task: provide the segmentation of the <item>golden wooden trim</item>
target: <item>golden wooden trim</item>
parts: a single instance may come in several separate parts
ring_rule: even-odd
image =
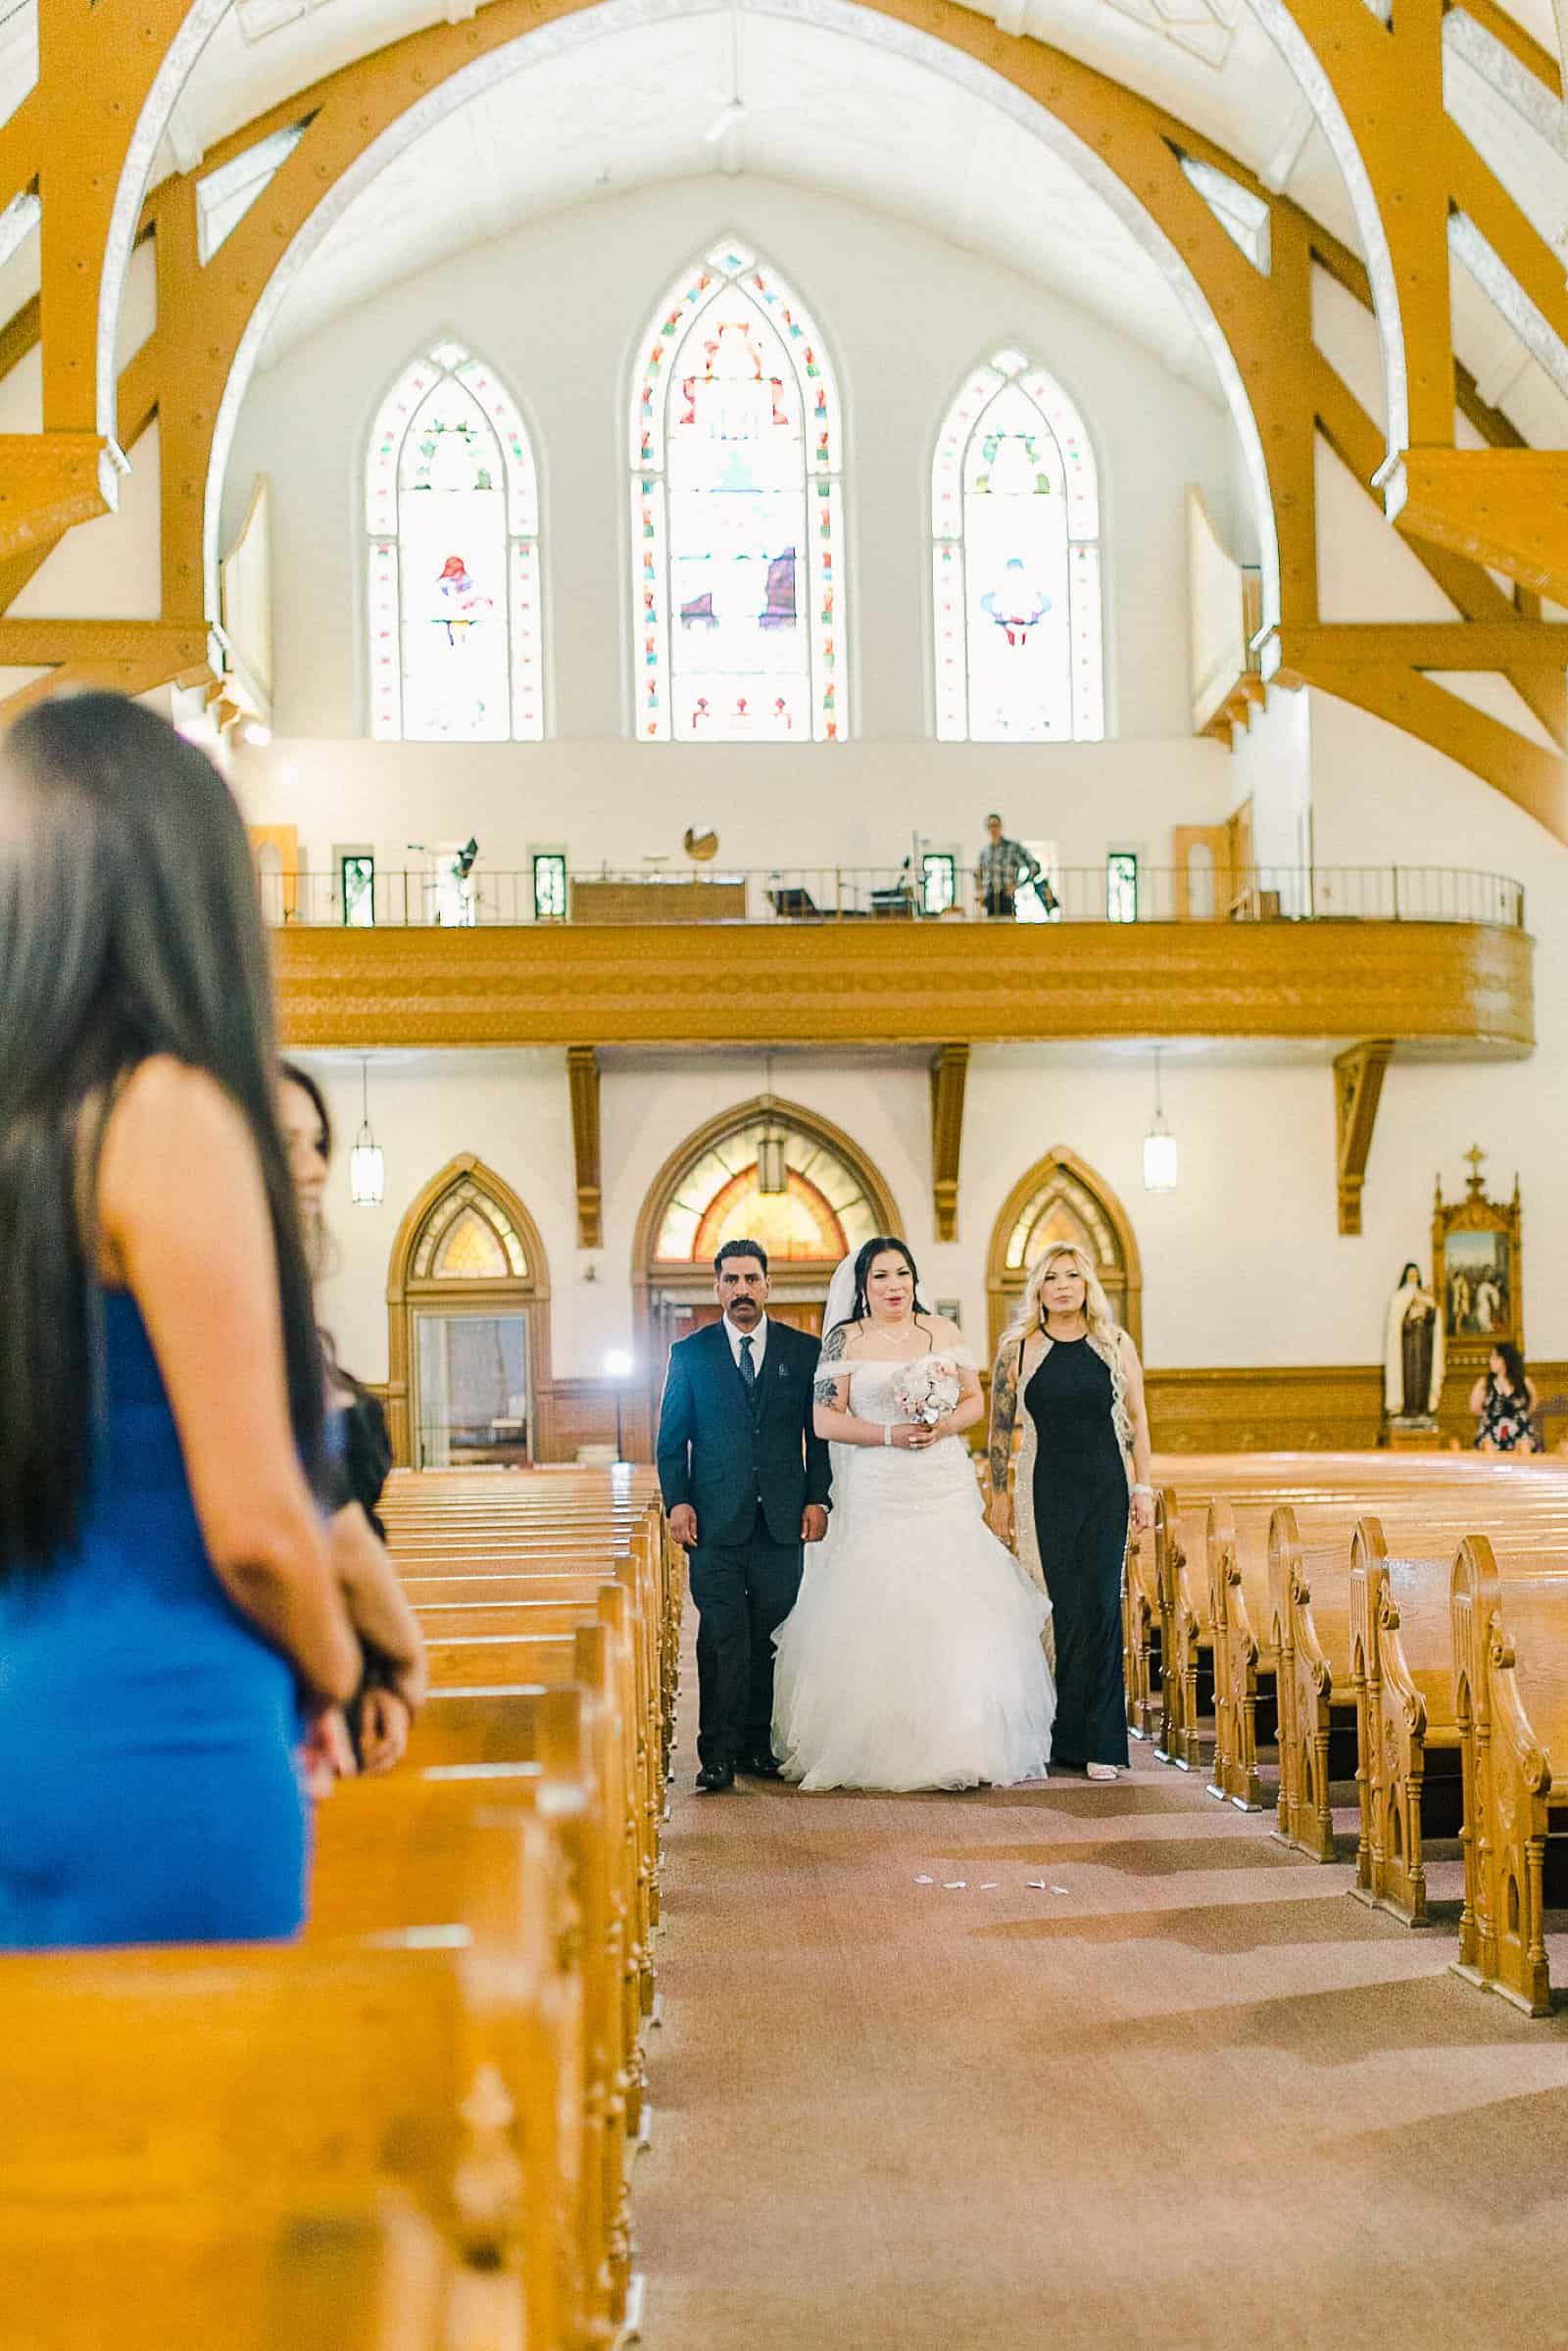
[[[594,1046],[568,1046],[566,1060],[572,1123],[579,1247],[596,1249],[602,1243],[601,1107],[600,1074]]]
[[[1560,100],[1563,94],[1561,68],[1558,60],[1536,40],[1515,18],[1494,0],[1458,0],[1465,13],[1544,85],[1551,96]]]
[[[105,487],[106,441],[96,433],[58,431],[33,434],[0,434],[0,557],[9,557],[42,540],[56,538],[73,525],[107,513],[112,503]]]
[[[958,1180],[961,1150],[965,1087],[970,1049],[966,1043],[948,1043],[939,1048],[930,1067],[934,1217],[937,1241],[945,1243],[957,1240]]]
[[[1444,1203],[1441,1177],[1435,1183],[1432,1231],[1433,1292],[1444,1319],[1446,1378],[1462,1381],[1466,1387],[1487,1367],[1494,1343],[1507,1339],[1524,1353],[1524,1290],[1522,1256],[1522,1204],[1517,1174],[1510,1201],[1488,1199],[1482,1183],[1481,1165],[1487,1155],[1475,1145],[1465,1155],[1471,1167],[1463,1200]],[[1450,1235],[1465,1232],[1500,1232],[1507,1240],[1508,1323],[1492,1335],[1468,1334],[1450,1329],[1446,1243]],[[1537,1377],[1538,1395],[1546,1394]]]
[[[1394,1050],[1391,1039],[1365,1042],[1337,1056],[1333,1068],[1336,1117],[1338,1216],[1341,1235],[1361,1234],[1361,1194],[1385,1074]]]
[[[388,1377],[386,1393],[388,1427],[397,1463],[412,1465],[412,1429],[416,1396],[412,1336],[414,1314],[421,1304],[494,1302],[523,1311],[528,1324],[531,1453],[541,1435],[537,1423],[540,1396],[552,1391],[549,1265],[540,1232],[519,1195],[473,1153],[459,1153],[425,1183],[405,1211],[391,1249],[386,1295],[388,1310]],[[473,1282],[416,1281],[412,1276],[414,1253],[427,1221],[440,1202],[467,1177],[507,1214],[520,1240],[528,1268],[528,1276]]]
[[[1014,1185],[994,1223],[988,1251],[986,1281],[988,1303],[988,1357],[993,1359],[1004,1328],[1022,1294],[1026,1279],[1007,1267],[1006,1252],[1010,1236],[1024,1210],[1059,1170],[1090,1194],[1101,1209],[1116,1238],[1126,1289],[1124,1324],[1136,1346],[1142,1348],[1142,1264],[1135,1229],[1122,1200],[1102,1175],[1065,1146],[1056,1146],[1042,1156]]]
[[[1473,561],[1502,570],[1534,592],[1559,603],[1568,602],[1568,451],[1517,448],[1459,451],[1442,447],[1410,448],[1403,460],[1404,504],[1396,515],[1399,529],[1452,549]]]
[[[164,613],[193,619],[204,609],[204,511],[215,494],[213,448],[229,377],[255,309],[300,229],[368,149],[461,71],[579,8],[583,0],[492,0],[475,14],[416,30],[286,96],[213,148],[196,171],[169,176],[146,201],[142,227],[155,238],[159,324],[120,379],[120,433],[128,447],[158,414],[162,440]],[[1280,616],[1293,625],[1316,620],[1312,387],[1328,370],[1311,356],[1310,279],[1316,262],[1368,301],[1367,271],[1328,231],[1213,142],[1145,97],[1037,39],[1018,40],[956,0],[867,0],[877,13],[975,61],[1053,113],[1117,175],[1180,255],[1232,349],[1267,484],[1278,547]],[[1444,113],[1439,0],[1400,8],[1388,27],[1357,0],[1272,0],[1264,16],[1288,15],[1315,50],[1364,162],[1377,218],[1360,225],[1386,231],[1397,300],[1379,299],[1387,353],[1408,365],[1410,430],[1383,436],[1396,448],[1409,437],[1470,469],[1491,454],[1449,450],[1456,384],[1448,322],[1446,223],[1450,200],[1459,201],[1549,320],[1568,325],[1559,262]],[[163,67],[187,44],[194,0],[101,0],[84,16],[77,0],[48,0],[43,19],[40,81],[0,130],[0,194],[36,184],[43,193],[45,417],[54,437],[104,422],[107,389],[96,381],[100,327],[128,256],[108,241],[127,153]],[[206,269],[196,244],[196,179],[280,126],[305,122],[306,136]],[[1533,775],[1510,771],[1512,730],[1469,726],[1454,698],[1412,700],[1379,689],[1378,712],[1433,741],[1538,812],[1551,798]],[[1270,205],[1272,263],[1267,276],[1250,268],[1181,170],[1182,155],[1209,162]],[[71,507],[43,491],[18,498],[9,520],[12,546],[38,544],[101,506]],[[1522,664],[1525,699],[1559,739],[1568,727],[1563,685]],[[1553,68],[1489,0],[1476,0],[1483,21],[1549,88]],[[1250,689],[1242,687],[1234,714],[1247,723]]]
[[[151,661],[165,667],[168,678],[178,678],[182,673],[205,670],[209,656],[209,633],[204,622],[177,625],[159,621],[30,618],[0,618],[0,665],[65,664],[90,661]]]
[[[1404,663],[1413,668],[1451,671],[1501,671],[1513,666],[1540,666],[1560,674],[1568,665],[1568,624],[1516,617],[1497,621],[1349,623],[1286,626],[1276,632],[1283,667],[1315,675],[1342,665]]]
[[[294,1048],[576,1044],[587,1030],[602,1044],[945,1043],[956,1028],[975,1043],[1147,1035],[1152,1003],[1167,1035],[1316,1038],[1344,1045],[1375,1032],[1460,1057],[1519,1057],[1534,1047],[1533,942],[1522,930],[1450,923],[1318,920],[1310,923],[922,925],[915,955],[907,925],[844,925],[834,930],[829,960],[817,926],[624,927],[608,932],[580,925],[383,929],[289,926],[275,940],[282,1030]]]
[[[42,306],[40,296],[34,293],[0,329],[0,380],[37,346],[41,336]]]

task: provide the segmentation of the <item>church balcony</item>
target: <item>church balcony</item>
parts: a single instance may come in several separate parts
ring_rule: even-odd
[[[1220,878],[1218,915],[1196,904],[1191,874],[1092,870],[1052,876],[1059,913],[1032,923],[966,919],[960,907],[927,913],[896,869],[573,876],[563,917],[534,915],[535,874],[489,874],[479,862],[462,884],[428,870],[373,876],[375,923],[345,922],[335,879],[303,873],[263,876],[274,919],[283,1033],[297,1049],[429,1046],[989,1043],[1176,1037],[1309,1048],[1387,1038],[1402,1053],[1454,1059],[1520,1058],[1534,1050],[1533,941],[1524,928],[1523,889],[1502,876],[1423,867],[1263,870]]]

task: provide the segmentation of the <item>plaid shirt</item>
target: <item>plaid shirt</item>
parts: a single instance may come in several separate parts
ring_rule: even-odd
[[[977,877],[981,893],[987,897],[1003,894],[1014,895],[1021,884],[1033,883],[1040,877],[1042,869],[1037,861],[1020,843],[1004,836],[994,844],[988,842],[979,855]]]

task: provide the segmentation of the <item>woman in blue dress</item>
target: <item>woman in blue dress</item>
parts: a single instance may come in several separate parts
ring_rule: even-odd
[[[6,1269],[0,1359],[0,1949],[288,1937],[303,1924],[309,1876],[308,1822],[298,1757],[303,1725],[356,1689],[361,1657],[333,1577],[311,1479],[319,1470],[323,1396],[308,1272],[271,1099],[274,1061],[269,972],[245,833],[227,789],[203,755],[149,710],[112,695],[89,695],[40,706],[0,746],[0,1261]]]

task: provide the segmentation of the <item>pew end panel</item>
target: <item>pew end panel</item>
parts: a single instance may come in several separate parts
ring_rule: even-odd
[[[1554,2005],[1544,1935],[1547,1899],[1562,1898],[1568,1841],[1568,1789],[1553,1787],[1551,1752],[1568,1757],[1568,1562],[1561,1553],[1512,1558],[1504,1581],[1490,1541],[1473,1535],[1459,1544],[1452,1577],[1456,1701],[1465,1765],[1466,1903],[1456,1972],[1536,2016],[1551,2015]]]
[[[1272,1626],[1278,1649],[1277,1669],[1279,1782],[1277,1834],[1282,1840],[1325,1863],[1337,1857],[1331,1787],[1356,1770],[1356,1706],[1350,1672],[1348,1601],[1348,1533],[1322,1523],[1336,1514],[1314,1514],[1309,1540],[1296,1507],[1282,1503],[1271,1513],[1268,1534],[1268,1570]]]

